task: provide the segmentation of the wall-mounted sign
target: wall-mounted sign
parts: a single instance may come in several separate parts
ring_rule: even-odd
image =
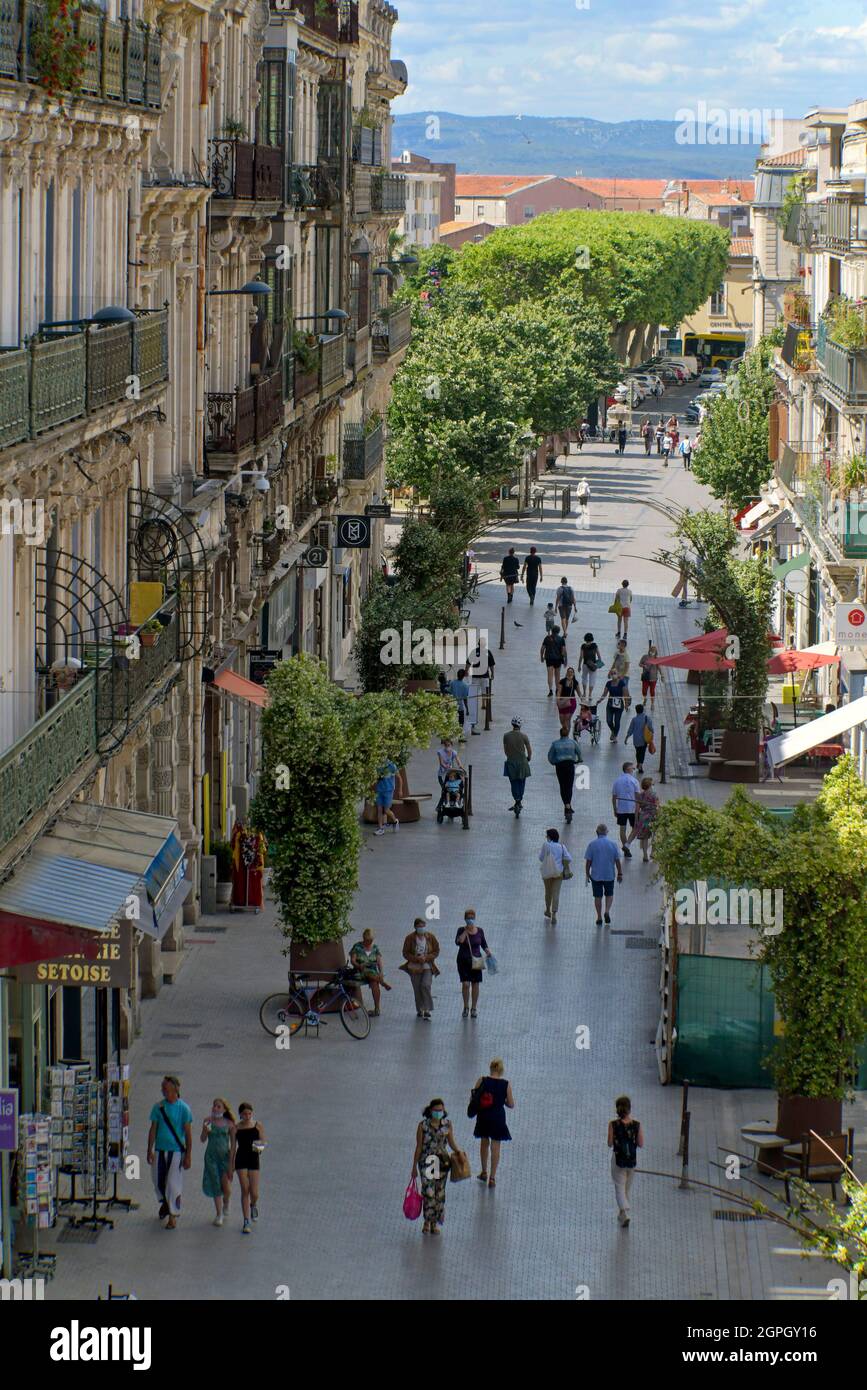
[[[391,506],[387,503],[372,503],[365,506],[365,516],[369,518],[391,518]]]
[[[321,546],[310,546],[305,552],[302,558],[302,565],[306,567],[317,569],[326,567],[328,560],[328,552],[326,548]]]
[[[867,607],[859,601],[835,605],[835,624],[834,639],[837,645],[867,646]]]
[[[13,1152],[17,1150],[19,1145],[18,1126],[18,1090],[13,1088],[0,1089],[0,1151]]]
[[[259,649],[249,651],[249,679],[257,684],[264,685],[268,674],[281,659],[281,653],[275,650]]]
[[[337,520],[337,545],[346,548],[370,548],[371,542],[371,522],[367,516],[349,515],[340,515]]]
[[[114,988],[129,988],[132,982],[132,938],[133,920],[124,920],[112,923],[110,931],[102,937],[99,954],[94,960],[88,960],[80,955],[14,966],[14,974],[19,983],[52,984],[75,988],[94,986]],[[149,904],[142,902],[142,911],[150,911]]]

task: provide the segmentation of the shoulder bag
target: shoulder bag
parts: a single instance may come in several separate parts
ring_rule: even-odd
[[[187,1151],[186,1143],[179,1137],[172,1122],[165,1109],[164,1103],[159,1106],[159,1112],[166,1126],[169,1130],[176,1143],[179,1145],[181,1152],[185,1155]]]

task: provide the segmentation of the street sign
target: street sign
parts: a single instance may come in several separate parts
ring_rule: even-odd
[[[337,517],[337,546],[348,548],[371,548],[371,522],[367,516],[349,515],[342,515]]]
[[[387,503],[372,503],[365,506],[365,516],[369,518],[391,518],[391,506]]]
[[[810,577],[808,571],[803,568],[790,571],[785,577],[785,587],[788,592],[797,595],[803,595],[807,593],[810,585]]]
[[[281,659],[281,652],[271,649],[256,649],[248,652],[249,662],[249,679],[260,686],[265,684],[267,676]]]
[[[11,1152],[17,1150],[19,1145],[18,1126],[18,1092],[16,1088],[5,1088],[0,1090],[0,1151]]]
[[[837,645],[867,646],[867,607],[861,602],[839,604],[835,605],[835,624],[834,639]]]
[[[328,558],[328,552],[326,548],[321,546],[311,546],[305,552],[302,558],[302,565],[311,568],[323,568],[327,566]]]

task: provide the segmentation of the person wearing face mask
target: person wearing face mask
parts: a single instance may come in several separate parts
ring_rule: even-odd
[[[456,934],[455,943],[458,947],[457,964],[463,999],[463,1018],[477,1018],[477,1011],[479,986],[484,974],[485,958],[492,957],[483,930],[477,925],[475,910],[469,909],[465,911],[464,926]]]
[[[404,964],[398,968],[409,975],[413,987],[417,1017],[426,1021],[431,1021],[433,1005],[432,994],[432,979],[440,973],[436,965],[440,947],[436,936],[426,928],[425,919],[416,918],[412,932],[408,934],[403,943]]]
[[[218,1097],[213,1101],[211,1114],[204,1119],[200,1139],[208,1145],[205,1150],[202,1189],[204,1194],[214,1200],[216,1213],[214,1225],[220,1227],[229,1211],[236,1146],[236,1120],[226,1100]]]
[[[447,1180],[450,1172],[449,1145],[455,1153],[459,1152],[443,1100],[435,1097],[423,1111],[423,1117],[418,1126],[411,1175],[412,1179],[421,1178],[424,1223],[422,1233],[438,1235],[444,1220]]]

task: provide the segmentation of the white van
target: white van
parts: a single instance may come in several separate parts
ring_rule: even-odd
[[[693,356],[673,355],[667,356],[663,360],[663,364],[670,363],[682,366],[694,377],[699,374],[699,366],[697,358]]]

